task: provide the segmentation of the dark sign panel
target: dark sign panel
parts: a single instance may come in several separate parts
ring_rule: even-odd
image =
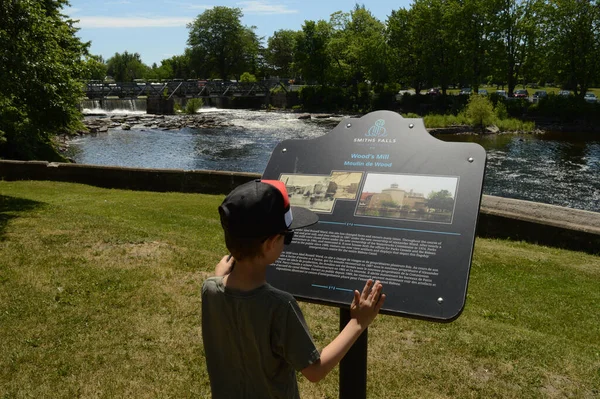
[[[296,231],[293,242],[267,273],[268,282],[293,294],[300,299],[332,305],[346,306],[351,302],[353,290],[362,288],[367,277],[383,282],[387,298],[382,313],[449,322],[458,317],[464,307],[481,195],[486,158],[485,150],[475,143],[445,143],[428,134],[421,119],[405,119],[396,113],[388,111],[377,111],[356,119],[346,119],[327,135],[311,140],[291,140],[280,143],[275,149],[263,175],[264,179],[278,179],[286,183],[292,205],[307,207],[320,215],[320,223],[310,228]]]

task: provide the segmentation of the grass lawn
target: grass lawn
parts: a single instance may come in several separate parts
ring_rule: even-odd
[[[225,252],[216,210],[223,196],[120,191],[75,184],[48,182],[0,182],[0,398],[201,398],[210,396],[200,330],[200,286]],[[369,330],[368,398],[600,398],[600,257],[517,242],[477,239],[465,312],[451,324],[440,324],[380,315]],[[305,316],[320,349],[336,336],[339,317],[336,308],[301,303]],[[337,398],[337,369],[323,381],[314,385],[300,377],[302,398]]]
[[[522,85],[517,85],[514,90],[523,89],[527,89],[531,97],[536,91],[545,90],[549,94],[558,94],[561,89],[557,87],[547,87],[541,86],[537,88],[525,87]],[[491,86],[484,85],[479,87],[479,89],[486,89],[489,94],[495,93],[496,90],[501,90],[503,87]],[[590,88],[586,91],[596,94],[597,97],[600,97],[600,88]],[[459,88],[457,89],[448,89],[446,94],[451,94],[455,95],[459,94],[461,89]],[[504,85],[504,90],[508,91],[508,86]],[[573,93],[572,89],[570,93]]]

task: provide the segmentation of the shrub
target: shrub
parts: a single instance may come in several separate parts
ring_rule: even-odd
[[[493,106],[490,100],[486,97],[476,95],[472,95],[468,102],[466,110],[466,115],[469,121],[472,126],[479,126],[482,131],[484,127],[493,124],[495,117]]]
[[[510,118],[506,119],[497,120],[496,124],[500,131],[511,131],[532,132],[535,127],[535,122],[523,121],[514,118]]]
[[[508,112],[506,106],[503,101],[499,101],[495,104],[497,105],[494,108],[495,116],[496,114],[497,119],[503,120],[508,118]]]
[[[244,72],[241,76],[240,78],[240,82],[247,83],[252,82],[256,82],[257,80],[257,78],[252,74],[248,72]]]
[[[204,104],[202,99],[198,98],[192,98],[187,101],[185,108],[185,113],[188,114],[193,114],[197,113],[198,109],[202,107]]]

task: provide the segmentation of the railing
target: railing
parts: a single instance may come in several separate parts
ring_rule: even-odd
[[[173,80],[164,82],[127,82],[113,83],[91,82],[87,82],[85,92],[88,99],[94,99],[111,97],[126,98],[130,99],[142,96],[150,97],[163,96],[170,98],[173,97],[188,98],[199,97],[244,97],[265,96],[269,94],[272,89],[279,86],[288,91],[287,86],[278,81],[242,82],[209,81],[195,80]]]

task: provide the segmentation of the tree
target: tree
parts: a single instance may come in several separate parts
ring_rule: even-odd
[[[551,53],[549,59],[558,80],[565,87],[572,88],[577,96],[583,97],[588,89],[600,76],[600,1],[596,0],[550,0],[549,16],[550,24],[549,35],[552,39],[550,47]]]
[[[249,83],[256,82],[257,80],[257,79],[253,74],[246,72],[244,72],[241,76],[239,80],[240,82],[245,83]]]
[[[508,94],[512,95],[519,79],[523,77],[531,61],[532,54],[536,51],[539,34],[539,25],[542,0],[500,0],[498,8],[495,13],[495,27],[492,34],[494,41],[492,45],[496,52],[501,74],[508,87]]]
[[[331,61],[330,53],[328,51],[328,47],[332,32],[331,25],[322,19],[317,22],[313,21],[305,21],[302,27],[302,31],[297,39],[297,43],[295,55],[295,63],[304,79],[310,82],[317,82],[322,85],[327,84],[327,77],[330,71]]]
[[[217,76],[224,80],[234,77],[238,78],[245,71],[255,72],[257,67],[257,59],[260,47],[259,39],[254,32],[255,27],[246,27],[241,24],[242,13],[240,9],[221,6],[217,6],[200,14],[192,23],[188,24],[189,34],[188,43],[192,60],[193,68],[197,71],[203,70],[210,76]]]
[[[367,80],[374,84],[382,83],[387,80],[387,51],[385,39],[385,26],[363,6],[356,5],[350,13],[337,12],[332,15],[330,23],[333,31],[329,43],[329,53],[333,63],[332,73],[337,77],[336,81],[354,85],[356,90],[358,84]]]
[[[438,211],[445,211],[449,212],[453,210],[454,204],[454,199],[449,191],[444,189],[439,191],[432,191],[428,196],[427,206]]]
[[[170,58],[162,60],[158,73],[161,79],[170,79],[174,78],[181,79],[193,79],[198,78],[198,75],[192,67],[191,57],[191,53],[190,49],[186,49],[183,55],[176,55]]]
[[[483,131],[484,127],[491,125],[494,121],[495,114],[492,102],[486,97],[475,94],[473,94],[469,99],[466,111],[466,114],[473,126],[478,126]]]
[[[104,81],[107,74],[108,67],[104,61],[102,56],[97,56],[92,54],[85,56],[84,61],[84,68],[83,77],[88,80]]]
[[[116,82],[131,82],[137,79],[141,79],[145,77],[149,70],[149,67],[144,64],[139,53],[130,53],[126,51],[123,54],[117,53],[107,61],[107,72]]]
[[[423,87],[425,79],[425,59],[421,56],[413,16],[414,12],[410,9],[393,10],[387,21],[387,38],[390,57],[394,62],[390,64],[390,72],[393,79],[404,84],[408,84],[414,88],[417,93],[421,91]]]
[[[77,30],[74,26],[74,22],[61,14],[61,8],[69,4],[66,0],[3,0],[0,9],[0,80],[2,87],[0,94],[0,138],[0,156],[11,159],[60,161],[65,159],[58,153],[52,139],[56,134],[67,133],[82,127],[78,109],[79,99],[82,95],[82,85],[77,81],[85,77],[82,59],[87,53],[87,43],[82,43],[76,35]]]
[[[274,32],[273,36],[269,38],[265,56],[269,68],[273,74],[284,77],[295,77],[294,64],[294,57],[297,38],[300,32],[291,30],[286,30],[282,29]]]

